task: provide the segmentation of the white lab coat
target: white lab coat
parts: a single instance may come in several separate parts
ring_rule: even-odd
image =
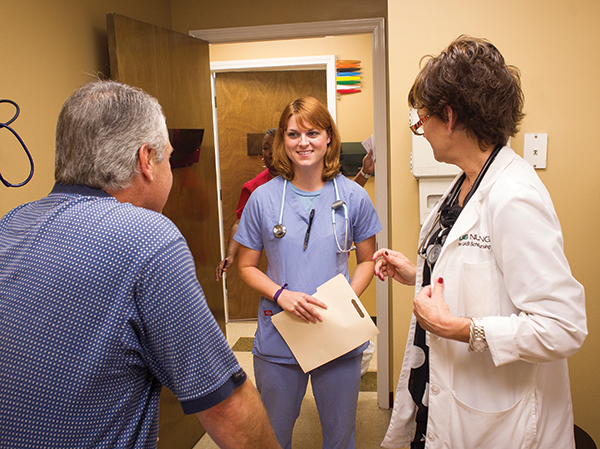
[[[479,187],[460,215],[449,235],[430,279],[444,278],[444,297],[453,315],[465,317],[482,317],[489,349],[481,353],[469,353],[467,344],[428,334],[430,361],[430,381],[427,389],[429,408],[426,448],[431,449],[496,448],[574,448],[572,408],[566,358],[580,348],[587,334],[583,288],[572,276],[564,253],[560,225],[548,193],[532,168],[509,148],[504,147],[493,162]],[[407,389],[411,364],[419,365],[419,351],[413,349],[415,320],[413,316],[390,425],[382,446],[389,448],[408,447],[414,436],[416,407]],[[423,259],[418,258],[416,292],[421,290]],[[436,213],[436,207],[423,226],[420,239],[424,238]]]

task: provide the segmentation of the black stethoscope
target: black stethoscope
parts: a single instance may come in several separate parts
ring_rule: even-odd
[[[459,214],[478,188],[489,167],[502,148],[502,145],[498,145],[493,150],[482,168],[470,190],[463,201],[462,207],[455,206],[462,185],[466,177],[464,172],[455,184],[447,197],[437,210],[437,213],[430,226],[418,249],[418,255],[427,261],[431,268],[435,264],[439,257],[446,239]]]
[[[337,253],[349,253],[357,248],[353,245],[348,249],[348,208],[345,202],[340,199],[337,183],[335,178],[332,179],[335,192],[335,201],[332,205],[332,223],[334,236],[338,249]],[[286,189],[288,181],[284,179],[281,205],[278,223],[273,228],[273,233],[276,238],[281,238],[286,235],[287,230],[283,222],[283,215],[285,203]],[[336,213],[340,208],[343,209],[345,224],[345,231],[344,250],[341,246],[337,235],[336,224]]]

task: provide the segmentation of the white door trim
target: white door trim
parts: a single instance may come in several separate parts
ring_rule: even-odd
[[[335,122],[337,123],[336,78],[335,55],[320,55],[316,56],[281,58],[261,59],[210,62],[211,74],[227,72],[247,71],[298,70],[326,70],[327,98],[327,107]],[[217,94],[213,91],[213,97]]]
[[[374,136],[376,149],[377,167],[377,175],[375,179],[375,204],[383,229],[377,236],[377,248],[388,247],[389,228],[388,223],[388,153],[388,116],[387,93],[387,61],[385,33],[385,20],[381,18],[287,24],[202,30],[195,30],[188,32],[191,36],[205,40],[211,43],[235,43],[268,40],[278,40],[321,37],[336,35],[370,34],[372,38],[373,76]],[[377,323],[380,333],[377,343],[378,348],[377,367],[378,401],[379,407],[386,409],[390,408],[390,338],[389,313],[389,289],[388,282],[378,282],[377,286]]]

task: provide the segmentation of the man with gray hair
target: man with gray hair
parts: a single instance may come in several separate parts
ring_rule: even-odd
[[[156,99],[138,89],[112,81],[98,81],[81,86],[64,104],[57,123],[55,185],[49,196],[13,209],[0,222],[0,447],[89,448],[154,448],[157,443],[159,394],[163,385],[174,391],[186,414],[194,413],[220,447],[251,448],[274,448],[278,445],[257,392],[238,363],[207,306],[187,243],[175,225],[161,213],[173,183],[169,160],[172,151],[162,110]]]

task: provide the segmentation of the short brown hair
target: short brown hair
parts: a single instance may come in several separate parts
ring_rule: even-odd
[[[331,140],[326,151],[322,176],[323,181],[328,181],[334,178],[340,171],[340,161],[341,141],[339,133],[331,115],[325,106],[315,98],[311,97],[302,97],[290,103],[284,110],[280,118],[279,124],[273,146],[273,165],[280,175],[291,182],[294,178],[294,171],[293,166],[285,150],[283,137],[290,119],[294,115],[298,124],[303,127],[308,129],[313,128],[326,131],[330,137]]]
[[[435,115],[447,122],[445,107],[450,106],[456,119],[454,127],[475,135],[481,147],[503,145],[507,143],[509,137],[515,135],[524,116],[523,110],[524,98],[520,82],[520,71],[516,67],[506,64],[504,58],[494,45],[486,40],[462,35],[454,41],[436,57],[429,55],[426,63],[417,76],[410,90],[408,97],[409,105],[416,109],[425,108],[430,116]]]

